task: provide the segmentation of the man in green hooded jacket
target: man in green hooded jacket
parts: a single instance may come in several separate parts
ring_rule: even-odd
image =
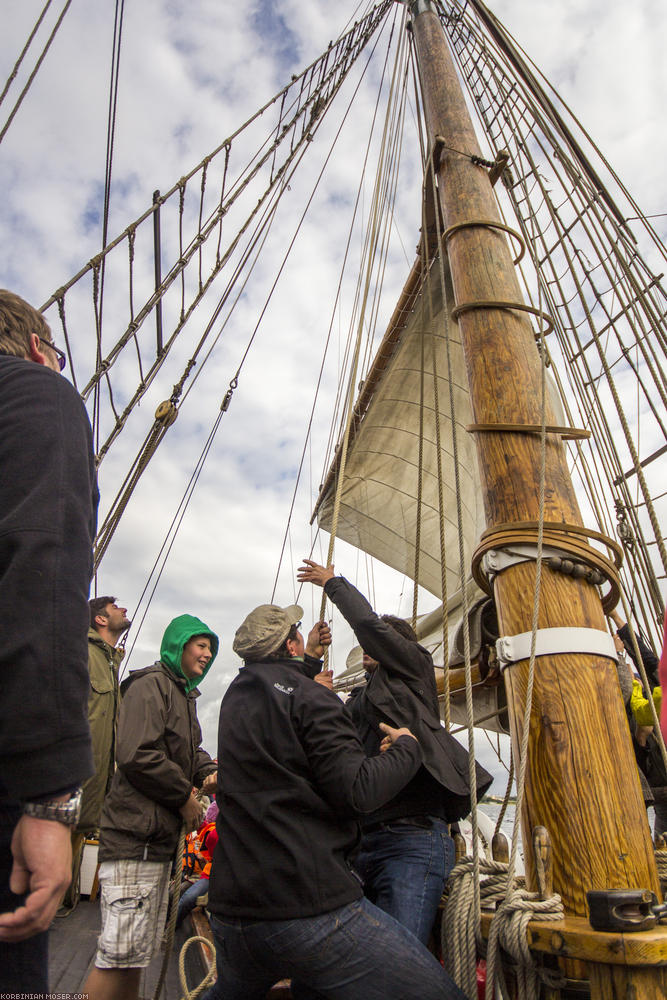
[[[131,673],[121,686],[122,697],[116,740],[117,768],[102,810],[99,850],[102,926],[95,963],[84,990],[94,1000],[131,1000],[138,995],[141,969],[147,966],[160,947],[166,917],[170,867],[183,823],[189,831],[198,827],[203,812],[192,786],[215,789],[216,765],[201,745],[201,732],[196,712],[197,686],[209,671],[218,652],[218,638],[200,619],[183,614],[169,623],[162,640],[159,662]]]

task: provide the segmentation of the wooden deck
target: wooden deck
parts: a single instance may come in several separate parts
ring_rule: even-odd
[[[80,993],[93,966],[100,926],[99,904],[83,897],[76,908],[67,916],[55,918],[49,933],[49,988],[52,993]],[[176,935],[165,984],[162,994],[163,1000],[179,1000],[184,995],[179,982],[178,967],[178,955],[183,944],[192,931],[187,919]],[[160,973],[163,956],[162,952],[147,969],[142,983],[141,996],[149,1000],[153,997]],[[201,979],[198,971],[188,957],[188,980],[191,990]],[[194,957],[195,950],[191,948],[190,953]]]

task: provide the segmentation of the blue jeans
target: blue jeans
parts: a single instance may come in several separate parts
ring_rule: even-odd
[[[273,984],[284,978],[291,978],[293,995],[301,1000],[385,1000],[388,996],[408,1000],[465,1000],[464,995],[426,948],[392,918],[364,898],[330,912],[315,916],[281,921],[223,920],[213,917],[211,923],[215,938],[218,980],[204,995],[204,1000],[263,1000]]]
[[[196,906],[198,898],[208,893],[209,887],[209,878],[201,878],[188,887],[181,896],[178,905],[176,927],[180,926],[183,920]]]
[[[432,829],[402,823],[383,822],[380,829],[362,833],[361,847],[355,862],[355,868],[364,882],[364,892],[370,900],[412,932],[423,944],[427,944],[435,920],[445,881],[454,864],[455,848],[444,820],[431,817]]]
[[[21,942],[0,942],[0,995],[6,993],[48,993],[48,932],[43,932]],[[9,878],[13,861],[10,848],[12,833],[22,813],[20,804],[3,796],[0,788],[0,912],[5,913],[17,909],[23,902],[25,897],[13,895],[9,888]]]

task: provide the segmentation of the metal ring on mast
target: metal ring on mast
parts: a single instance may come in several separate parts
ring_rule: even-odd
[[[518,265],[525,254],[526,244],[521,234],[507,225],[498,221],[488,220],[469,220],[451,226],[445,230],[442,238],[444,243],[456,232],[467,228],[482,227],[492,228],[504,231],[515,237],[519,244],[520,248],[519,254],[513,261],[514,265]]]
[[[482,300],[463,303],[454,308],[451,315],[454,321],[458,321],[459,316],[466,312],[474,310],[485,309],[518,310],[528,312],[541,318],[547,327],[542,331],[542,336],[546,336],[553,331],[554,323],[552,319],[549,315],[538,309],[522,302],[510,302],[502,301]]]

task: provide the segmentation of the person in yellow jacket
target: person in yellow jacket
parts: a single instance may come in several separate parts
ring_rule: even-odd
[[[78,881],[85,838],[95,833],[99,826],[103,802],[110,785],[114,769],[114,745],[119,703],[119,667],[124,655],[124,649],[117,647],[119,640],[131,625],[126,608],[119,607],[115,597],[106,595],[90,599],[90,627],[88,633],[88,662],[90,685],[88,704],[88,717],[91,733],[95,772],[83,786],[80,820],[72,833],[72,882],[63,902],[66,909],[72,909],[78,899]]]

